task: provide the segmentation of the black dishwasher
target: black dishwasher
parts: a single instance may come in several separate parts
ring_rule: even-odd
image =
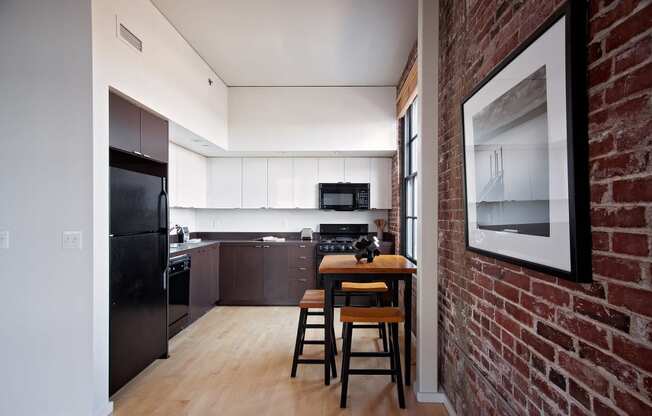
[[[190,295],[190,284],[191,257],[187,254],[171,258],[169,265],[169,293],[168,316],[168,338],[172,338],[184,328],[188,325],[189,319]]]

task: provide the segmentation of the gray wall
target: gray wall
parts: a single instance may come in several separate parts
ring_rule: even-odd
[[[0,304],[0,415],[88,415],[92,413],[92,160],[91,0],[58,0],[54,1],[2,0],[0,6],[0,122],[3,130],[0,143],[0,230],[11,231],[10,249],[0,249],[2,296]],[[62,250],[62,234],[63,230],[77,230],[83,233],[81,250]]]

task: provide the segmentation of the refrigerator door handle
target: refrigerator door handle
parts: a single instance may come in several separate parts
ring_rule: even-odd
[[[164,198],[164,202],[163,206],[164,212],[165,224],[163,224],[162,230],[165,234],[165,248],[164,246],[165,254],[165,261],[163,265],[163,291],[167,290],[167,279],[169,267],[169,228],[169,210],[168,195],[166,189],[167,185],[167,181],[164,176],[162,179],[162,197]]]

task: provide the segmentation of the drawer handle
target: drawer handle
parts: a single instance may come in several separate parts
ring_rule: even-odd
[[[306,245],[299,245],[299,248],[306,248]]]
[[[262,248],[262,246],[260,245],[256,245],[255,248]]]
[[[298,270],[305,271],[308,269],[304,267],[299,267]]]
[[[300,281],[305,283],[306,281],[307,283],[307,279],[297,279]]]
[[[270,248],[270,246],[268,245],[264,245],[263,248]]]
[[[299,259],[306,260],[307,258],[307,256],[300,256]]]

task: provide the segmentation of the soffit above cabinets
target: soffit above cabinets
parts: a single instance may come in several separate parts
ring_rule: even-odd
[[[228,86],[393,86],[397,83],[408,55],[417,37],[417,0],[249,0],[152,0],[152,2],[190,44],[207,62]]]

